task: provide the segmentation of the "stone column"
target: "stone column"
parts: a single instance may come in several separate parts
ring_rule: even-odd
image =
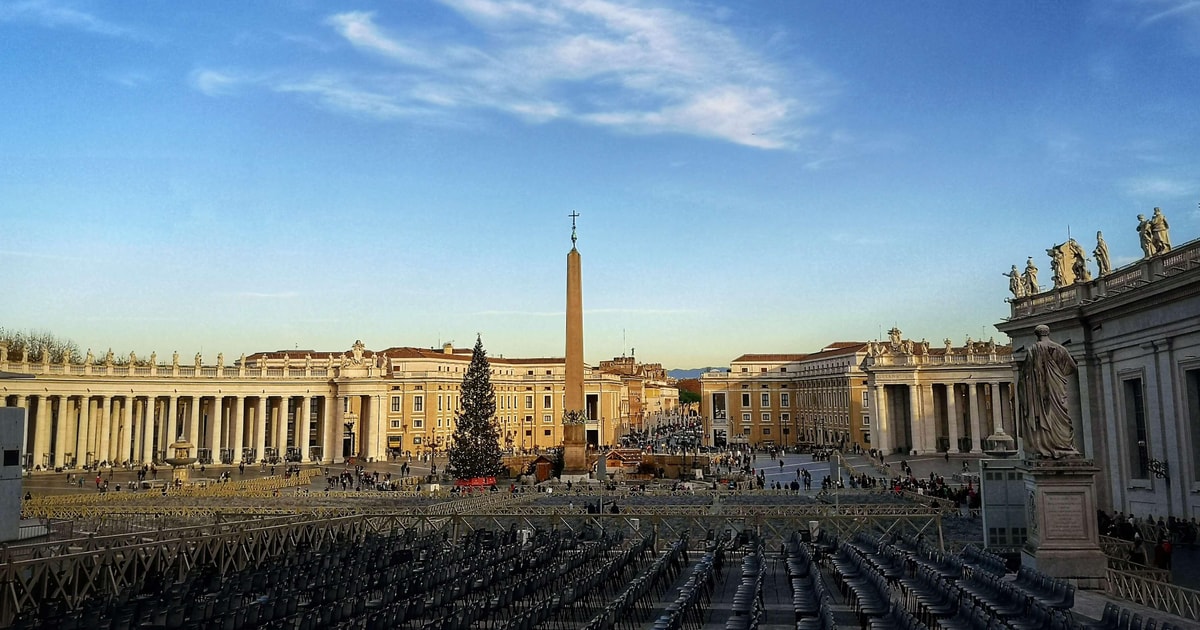
[[[201,447],[202,442],[200,438],[200,425],[202,397],[198,396],[192,396],[189,401],[188,407],[189,413],[189,421],[187,437],[197,449]]]
[[[959,428],[960,420],[958,416],[957,403],[957,392],[956,383],[947,383],[946,388],[947,412],[948,425],[949,453],[960,453],[959,442],[960,437]]]
[[[97,446],[96,457],[97,461],[111,461],[110,447],[111,429],[111,415],[109,407],[111,403],[111,398],[107,396],[101,396],[97,411]]]
[[[334,462],[336,440],[339,423],[335,422],[334,401],[334,397],[327,395],[323,397],[324,403],[321,421],[322,451],[322,463],[331,464]]]
[[[68,450],[67,442],[68,440],[68,432],[67,428],[68,420],[69,397],[62,395],[57,396],[59,404],[57,418],[57,422],[55,430],[56,434],[54,442],[53,460],[51,464],[55,468],[64,467],[66,463],[65,454]]]
[[[48,458],[52,433],[50,396],[40,395],[38,400],[33,452],[34,456],[34,465],[44,467],[53,464]]]
[[[273,433],[273,440],[277,455],[281,458],[286,457],[287,439],[288,414],[292,406],[291,398],[283,395],[280,399],[280,405],[276,408],[272,423]]]
[[[971,431],[971,452],[981,452],[981,418],[982,414],[980,410],[981,408],[977,390],[978,384],[974,382],[967,383],[968,391],[968,410],[970,415]]]
[[[921,409],[921,432],[924,437],[924,452],[931,453],[937,453],[937,420],[933,398],[933,384],[918,384],[916,389],[921,395],[920,405]]]
[[[881,385],[872,385],[872,403],[874,407],[875,420],[878,428],[874,447],[882,451],[886,454],[890,453],[894,447],[894,442],[892,438],[892,432],[887,411],[886,388]]]
[[[143,465],[149,464],[153,461],[154,441],[154,410],[157,404],[157,399],[151,395],[140,401],[140,411],[139,415],[141,419],[141,456]]]
[[[245,428],[245,424],[244,417],[245,397],[237,395],[234,399],[234,407],[230,423],[231,435],[232,439],[231,444],[231,448],[233,451],[233,461],[235,464],[243,461],[242,453]]]
[[[210,444],[213,464],[221,464],[220,453],[223,442],[222,438],[224,414],[224,397],[220,395],[214,396],[209,418]]]
[[[922,446],[920,419],[920,393],[917,385],[911,385],[908,387],[909,393],[909,426],[911,442],[911,449],[919,452]]]
[[[264,395],[258,397],[255,413],[255,431],[253,445],[256,460],[261,461],[265,453],[267,417],[268,397]]]
[[[167,446],[175,441],[179,434],[177,427],[178,407],[179,401],[178,396],[173,395],[169,396],[167,417],[165,425],[165,434],[164,438]]]
[[[299,405],[296,414],[295,430],[296,432],[296,445],[300,452],[301,461],[306,462],[310,461],[308,452],[309,446],[309,432],[311,427],[310,408],[311,398],[306,395],[299,398]]]
[[[131,396],[124,396],[122,407],[123,425],[121,429],[120,438],[118,442],[120,451],[117,457],[118,461],[123,463],[133,459],[132,455],[134,440],[134,407],[135,399]]]
[[[992,425],[991,429],[985,438],[996,432],[997,429],[1003,427],[1001,408],[1002,403],[1000,391],[1000,382],[988,382],[991,396],[991,413]]]
[[[81,466],[87,464],[87,454],[90,448],[89,438],[90,426],[90,417],[91,397],[85,396],[80,399],[79,406],[79,417],[77,427],[75,444],[76,458],[77,465]]]

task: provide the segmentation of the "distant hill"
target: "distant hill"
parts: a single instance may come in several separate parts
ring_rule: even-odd
[[[694,379],[699,378],[701,374],[716,369],[726,369],[724,368],[703,367],[705,368],[687,369],[673,369],[668,371],[668,376],[679,380],[688,379]]]

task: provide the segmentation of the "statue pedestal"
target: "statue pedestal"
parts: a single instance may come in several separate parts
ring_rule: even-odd
[[[580,475],[586,477],[591,473],[586,453],[585,427],[581,424],[564,425],[563,469],[562,474],[564,479],[569,476],[574,478]]]
[[[1025,478],[1028,537],[1022,552],[1023,563],[1050,576],[1067,580],[1084,589],[1103,589],[1108,561],[1100,548],[1093,480],[1099,469],[1091,459],[1025,460],[1021,466]]]

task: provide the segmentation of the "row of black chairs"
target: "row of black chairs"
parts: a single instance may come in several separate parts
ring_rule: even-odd
[[[792,600],[797,630],[837,630],[838,626],[834,614],[832,597],[826,586],[819,567],[814,561],[808,545],[804,543],[801,534],[797,532],[792,534],[783,546],[784,560],[792,593]]]
[[[1140,614],[1109,601],[1105,606],[1100,620],[1082,625],[1083,630],[1183,630],[1185,626],[1181,626],[1168,622],[1158,623],[1157,619],[1150,617],[1145,618]]]
[[[652,600],[662,597],[668,588],[682,572],[688,561],[688,538],[684,535],[653,561],[646,571],[633,577],[622,591],[584,626],[584,630],[632,630],[643,627],[653,614]],[[723,559],[718,555],[714,560],[714,565],[719,574]]]
[[[705,616],[718,580],[721,576],[724,559],[724,543],[709,543],[705,553],[693,568],[683,585],[679,588],[674,600],[667,604],[664,611],[652,624],[653,630],[698,630],[705,624]]]
[[[756,541],[751,552],[744,555],[741,570],[741,580],[735,592],[731,608],[733,613],[726,622],[726,630],[757,630],[764,613],[763,589],[766,573],[766,564],[762,542]]]

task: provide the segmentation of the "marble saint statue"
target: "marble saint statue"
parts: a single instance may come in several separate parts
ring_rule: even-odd
[[[1137,215],[1138,222],[1137,231],[1139,235],[1139,241],[1145,257],[1148,258],[1156,254],[1155,250],[1150,222],[1143,214]]]
[[[1097,242],[1096,247],[1093,252],[1098,268],[1098,276],[1103,276],[1108,275],[1111,271],[1111,263],[1108,248],[1101,231],[1098,231],[1096,236]]]
[[[1035,295],[1040,292],[1040,287],[1038,281],[1038,269],[1034,263],[1032,257],[1028,257],[1026,266],[1024,272],[1024,282],[1026,295]]]
[[[1171,249],[1168,223],[1160,208],[1155,207],[1152,216],[1149,221],[1152,241],[1156,254],[1166,253]]]
[[[1077,241],[1071,239],[1067,242],[1073,257],[1072,264],[1072,269],[1075,283],[1091,281],[1090,272],[1087,267],[1087,259],[1084,251]]]
[[[1023,276],[1014,263],[1011,268],[1010,272],[1001,274],[1009,278],[1009,289],[1014,298],[1020,298],[1025,296],[1025,289]]]
[[[1068,405],[1069,382],[1078,369],[1067,348],[1049,338],[1049,326],[1039,324],[1034,331],[1037,338],[1019,369],[1018,392],[1021,408],[1021,424],[1023,445],[1026,455],[1057,459],[1066,456],[1079,454],[1074,445],[1074,428]]]

